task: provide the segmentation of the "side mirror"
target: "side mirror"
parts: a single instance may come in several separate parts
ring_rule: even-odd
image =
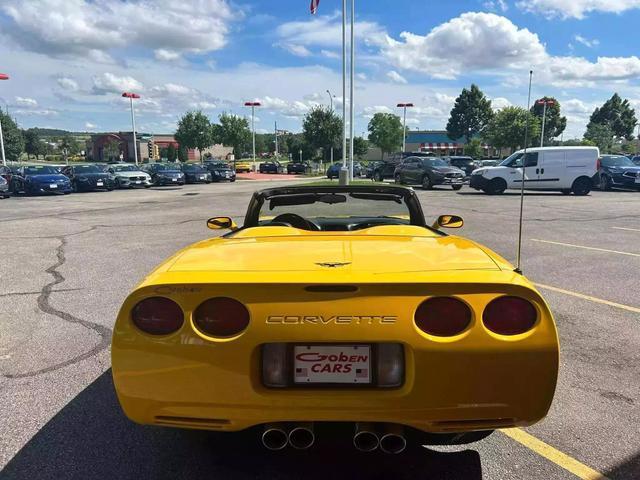
[[[459,228],[463,226],[464,222],[461,216],[454,215],[441,215],[432,226],[432,228],[437,229],[441,227],[448,228]]]
[[[223,216],[218,217],[212,217],[207,220],[207,227],[212,230],[225,229],[235,230],[238,228],[234,221],[229,217]]]

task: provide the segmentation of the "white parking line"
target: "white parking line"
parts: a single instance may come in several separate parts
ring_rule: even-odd
[[[551,244],[570,247],[605,252],[637,257],[640,257],[640,254],[637,253],[625,252],[594,247],[585,246],[566,243],[537,239],[531,239],[531,241]]]
[[[535,282],[534,285],[537,287],[576,297],[596,303],[602,304],[629,311],[636,313],[640,313],[640,308],[632,306],[626,305],[587,295],[581,293],[563,289],[556,287],[543,284]]]
[[[632,231],[636,232],[640,232],[640,229],[631,228],[623,227],[611,227],[611,228],[619,230]]]

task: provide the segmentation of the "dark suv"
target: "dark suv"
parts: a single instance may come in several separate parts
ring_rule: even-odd
[[[445,161],[446,159],[450,165],[458,168],[464,171],[467,178],[470,176],[472,171],[478,167],[472,157],[466,156],[451,156],[449,157],[445,157]]]
[[[610,190],[614,188],[640,189],[640,167],[627,157],[620,155],[602,155],[599,160],[598,177],[598,185],[601,190]]]
[[[375,181],[381,182],[385,179],[394,178],[395,169],[407,158],[412,157],[433,157],[433,153],[423,152],[397,152],[392,154],[385,160],[377,163],[373,168],[369,176]]]
[[[455,190],[462,188],[465,176],[465,172],[459,168],[450,166],[445,159],[437,157],[426,158],[422,157],[410,157],[403,160],[402,164],[397,167],[395,171],[394,176],[396,183],[413,185],[417,184],[421,185],[426,189],[430,189],[436,185],[449,185]]]

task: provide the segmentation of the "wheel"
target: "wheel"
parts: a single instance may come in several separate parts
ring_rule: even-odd
[[[561,192],[564,195],[569,195],[571,193],[571,189],[562,189]]]
[[[433,184],[429,176],[427,175],[425,175],[422,180],[422,185],[423,189],[425,189],[429,190],[433,189]]]
[[[144,188],[147,189],[151,187],[151,185],[145,185]]]
[[[71,185],[73,193],[77,193],[78,191],[78,187],[76,182],[75,181],[71,183]]]
[[[488,184],[484,191],[489,194],[493,195],[500,194],[504,193],[507,187],[506,181],[501,178],[493,178]]]
[[[452,185],[452,189],[455,191],[457,191],[461,189],[462,187],[462,185]]]
[[[374,180],[378,182],[383,182],[384,179],[382,173],[380,172],[375,172],[373,176]]]
[[[592,183],[590,178],[584,177],[578,177],[573,183],[571,190],[575,195],[579,196],[583,196],[589,194],[591,190]]]
[[[603,191],[610,191],[612,187],[612,183],[610,178],[609,177],[605,175],[601,175],[600,178],[599,189]]]
[[[205,181],[205,184],[209,184],[212,182],[210,181]]]
[[[236,180],[236,178],[234,178],[229,181],[231,182],[235,182]]]

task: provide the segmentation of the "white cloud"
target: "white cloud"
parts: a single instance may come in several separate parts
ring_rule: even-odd
[[[377,113],[393,113],[393,110],[389,107],[385,105],[377,105],[373,106],[369,106],[365,107],[362,111],[362,116],[366,118],[371,118]]]
[[[492,105],[493,110],[498,110],[512,105],[512,103],[507,99],[503,97],[498,97],[491,99]]]
[[[286,50],[290,53],[296,56],[301,57],[307,57],[312,55],[311,51],[303,45],[286,42],[283,43],[276,44],[276,45]]]
[[[182,96],[193,95],[197,94],[197,91],[189,87],[180,84],[170,83],[165,83],[165,84],[157,86],[152,87],[149,91],[149,96],[160,97],[169,97]]]
[[[61,76],[56,79],[58,86],[65,90],[71,92],[76,92],[79,88],[78,82],[73,78]]]
[[[310,108],[319,104],[318,100],[312,99],[314,100],[301,101],[299,100],[289,101],[276,97],[265,96],[254,100],[261,102],[261,108],[273,110],[289,118],[296,118],[303,117],[310,109]]]
[[[197,0],[189,3],[170,0],[132,0],[128,2],[116,0],[22,0],[18,2],[7,2],[0,9],[11,21],[7,33],[25,49],[52,55],[90,56],[94,61],[106,61],[110,59],[108,52],[115,49],[133,46],[157,50],[198,53],[218,50],[225,45],[230,22],[242,16],[242,12],[233,10],[225,0]]]
[[[332,50],[322,49],[320,52],[323,57],[334,59],[341,59],[341,53]]]
[[[576,42],[580,43],[589,48],[592,48],[599,45],[599,43],[600,43],[598,39],[594,39],[590,40],[578,34],[577,33],[574,37],[574,38]]]
[[[508,6],[505,0],[488,0],[483,3],[483,6],[487,9],[493,11],[498,11],[505,12],[508,10]]]
[[[128,91],[139,91],[143,90],[143,84],[131,76],[118,76],[106,71],[105,73],[93,77],[93,83],[92,92],[97,95],[114,94],[122,93]]]
[[[23,97],[18,96],[16,97],[15,98],[15,102],[18,106],[26,108],[35,108],[38,106],[38,102],[34,99],[33,98]]]
[[[11,114],[30,116],[54,116],[58,115],[58,111],[51,109],[34,109],[28,108],[30,109],[17,109],[12,111]]]
[[[518,8],[529,12],[541,14],[548,17],[573,18],[580,19],[584,18],[586,14],[597,11],[609,13],[621,13],[627,10],[640,8],[640,0],[522,0],[517,2]]]
[[[154,56],[157,60],[164,61],[173,61],[181,59],[181,54],[177,51],[165,49],[156,49],[154,52]]]
[[[392,81],[396,83],[403,84],[407,84],[407,80],[404,77],[394,70],[390,70],[392,71],[387,72],[386,76]]]
[[[341,47],[342,37],[341,28],[341,22],[336,14],[328,16],[318,16],[306,21],[295,21],[283,23],[276,28],[276,35],[285,42],[290,42],[300,45],[308,46],[313,45],[325,47]],[[362,21],[356,21],[354,33],[356,39],[364,41],[367,44],[377,44],[384,39],[384,29],[378,24],[374,22]]]
[[[90,122],[85,122],[85,124],[84,125],[87,130],[93,130],[97,128],[97,125]]]

